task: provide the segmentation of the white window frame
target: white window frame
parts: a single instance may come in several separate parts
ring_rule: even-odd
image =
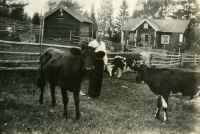
[[[170,40],[170,35],[162,35],[161,38],[161,44],[169,44]]]

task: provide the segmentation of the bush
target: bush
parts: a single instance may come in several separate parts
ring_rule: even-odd
[[[113,37],[111,37],[111,41],[116,43],[120,43],[121,39],[121,34],[122,33],[118,32],[115,31],[113,35]]]

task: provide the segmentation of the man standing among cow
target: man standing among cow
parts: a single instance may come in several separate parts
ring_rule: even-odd
[[[88,97],[89,99],[94,98],[101,98],[100,94],[102,86],[103,73],[103,69],[107,68],[107,61],[106,48],[105,44],[102,40],[103,36],[103,31],[101,30],[97,30],[96,35],[96,39],[90,42],[88,46],[95,48],[95,53],[99,52],[100,51],[104,52],[105,54],[103,58],[97,58],[94,62],[94,70],[90,73],[89,78],[89,84]]]

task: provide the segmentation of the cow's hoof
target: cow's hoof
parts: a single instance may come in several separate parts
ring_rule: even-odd
[[[156,119],[160,119],[160,117],[159,116],[155,116],[152,118]]]
[[[56,105],[56,103],[52,103],[52,106],[55,107]]]
[[[65,117],[66,120],[68,120],[68,117]]]
[[[76,116],[76,120],[79,120],[81,116],[81,114],[77,114]]]
[[[66,119],[67,121],[68,117],[68,113],[63,112],[63,115]]]
[[[39,103],[40,104],[42,105],[43,103],[44,102],[40,100]]]
[[[163,120],[162,123],[164,124],[168,123],[168,120]]]

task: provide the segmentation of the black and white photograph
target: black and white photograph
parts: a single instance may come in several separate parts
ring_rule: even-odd
[[[0,134],[200,134],[200,0],[0,0]]]

